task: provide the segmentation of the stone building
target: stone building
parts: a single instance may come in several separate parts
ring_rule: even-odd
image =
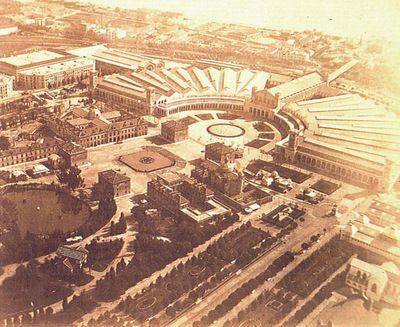
[[[39,89],[48,89],[60,87],[64,85],[75,83],[89,77],[90,72],[94,70],[94,63],[92,59],[77,56],[64,52],[56,50],[40,50],[40,51],[23,54],[0,59],[0,72],[15,77],[15,85],[20,89],[30,90]]]
[[[82,166],[88,163],[88,153],[86,149],[81,146],[77,144],[71,143],[65,143],[61,145],[60,145],[58,154],[62,157],[66,165],[71,167],[72,166],[78,166],[76,167]]]
[[[398,226],[394,224],[386,227],[379,226],[371,222],[367,216],[353,213],[353,219],[346,225],[340,227],[340,239],[348,242],[367,251],[374,257],[381,258],[392,261],[397,264],[400,264],[400,230]]]
[[[170,211],[172,213],[178,215],[180,211],[185,208],[189,205],[189,200],[184,197],[178,190],[178,186],[181,182],[181,178],[177,175],[172,173],[167,173],[162,175],[157,175],[156,179],[149,181],[147,185],[147,195],[156,203]]]
[[[181,121],[167,121],[161,124],[161,136],[168,141],[172,143],[179,142],[188,139],[188,125]]]
[[[138,71],[127,72],[127,68],[122,68],[122,72],[112,67],[107,71],[113,74],[100,77],[93,91],[93,96],[105,102],[110,101],[114,102],[130,111],[139,111],[143,113],[164,116],[188,110],[208,110],[213,109],[243,112],[245,100],[250,97],[252,88],[259,90],[264,89],[269,76],[267,72],[244,69],[238,70],[227,67],[214,67],[200,68],[196,65],[189,67],[167,68],[154,69],[146,66]],[[96,58],[96,67],[99,62]]]
[[[298,102],[283,107],[278,115],[287,120],[289,128],[288,136],[277,142],[274,151],[274,157],[276,161],[287,162],[345,182],[381,192],[389,192],[400,175],[399,154],[398,144],[400,137],[398,130],[400,124],[395,118],[394,113],[390,112],[383,106],[354,94],[346,94],[337,96]]]
[[[37,160],[46,158],[53,154],[58,152],[59,144],[56,140],[49,138],[41,139],[26,146],[13,148],[7,149],[9,150],[0,151],[0,167],[4,167]]]
[[[221,142],[217,142],[213,143],[207,144],[205,146],[205,159],[214,161],[220,164],[225,162],[229,163],[233,163],[234,162],[236,158],[241,158],[243,155],[243,151],[239,149],[234,149],[228,146]]]
[[[130,178],[125,175],[118,172],[110,169],[110,170],[103,171],[98,173],[98,183],[101,184],[106,184],[114,189],[114,196],[117,197],[125,195],[131,193],[130,180]]]
[[[396,306],[400,306],[400,271],[398,266],[392,262],[386,262],[379,266],[377,265],[368,263],[356,258],[353,258],[350,263],[348,272],[346,278],[346,284],[353,289],[359,292],[364,297],[373,304],[382,301]]]
[[[228,196],[229,197],[234,197],[242,193],[244,184],[244,177],[242,173],[228,168],[226,164],[220,166],[210,161],[207,160],[202,162],[201,166],[197,167],[191,171],[191,177],[195,178],[195,179]]]
[[[175,215],[180,216],[188,217],[198,221],[210,218],[215,214],[226,212],[226,210],[213,201],[214,193],[205,184],[200,182],[195,179],[183,174],[171,173],[166,173],[161,175],[157,175],[156,179],[149,181],[147,187],[147,195],[150,198],[161,207],[165,208]],[[203,209],[205,208],[212,208],[210,209]]]
[[[145,135],[147,134],[147,122],[142,118],[122,110],[106,111],[102,112],[96,108],[83,108],[77,107],[72,110],[72,115],[64,118],[52,117],[46,120],[46,123],[51,130],[60,137],[67,141],[73,142],[85,147],[92,147],[102,144],[114,142],[119,142],[129,138]]]
[[[0,101],[6,99],[10,98],[12,96],[13,88],[13,78],[9,76],[3,75],[0,74]]]

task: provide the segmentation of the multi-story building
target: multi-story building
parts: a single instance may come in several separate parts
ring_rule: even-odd
[[[178,121],[172,120],[174,121],[167,121],[161,124],[161,137],[172,143],[179,142],[188,139],[188,125],[182,121]]]
[[[59,146],[58,155],[63,159],[67,166],[78,166],[76,167],[82,166],[88,164],[88,153],[86,149],[81,146],[80,145],[69,142],[62,144]]]
[[[396,306],[400,306],[400,269],[394,262],[386,262],[379,266],[374,264],[368,263],[356,258],[353,258],[350,263],[349,268],[346,278],[346,284],[353,289],[361,293],[361,295],[369,300],[371,304],[379,302],[385,302]]]
[[[65,140],[77,143],[84,147],[92,147],[103,144],[122,141],[126,139],[141,136],[147,134],[147,123],[144,119],[134,115],[125,111],[115,111],[102,112],[96,108],[83,108],[77,107],[72,110],[72,114],[62,119],[57,117],[52,117],[46,120],[46,123],[52,131]]]
[[[264,89],[269,76],[267,72],[259,71],[255,72],[248,69],[236,70],[229,67],[223,67],[217,68],[209,66],[203,69],[196,66],[184,67],[170,63],[169,67],[134,69],[128,67],[117,69],[111,66],[106,73],[117,73],[99,78],[93,90],[94,97],[106,102],[111,101],[131,110],[137,110],[149,114],[154,114],[165,116],[187,110],[216,109],[243,112],[246,99],[250,97],[252,88],[259,90]],[[97,65],[98,52],[94,56]],[[103,66],[105,72],[107,68]]]
[[[239,149],[235,149],[224,144],[224,143],[220,142],[216,142],[214,143],[206,144],[205,147],[205,159],[214,161],[220,164],[225,162],[228,163],[233,163],[237,158],[241,158],[243,155],[243,151]]]
[[[129,194],[131,193],[131,189],[130,185],[131,181],[129,177],[125,175],[114,170],[109,170],[103,171],[98,173],[98,180],[99,184],[105,184],[112,188],[114,192],[114,196],[117,197]]]
[[[357,95],[342,95],[338,96],[299,102],[295,104],[285,105],[279,114],[282,118],[287,119],[290,126],[289,136],[276,144],[274,155],[275,160],[288,162],[342,181],[383,192],[390,191],[400,174],[398,143],[400,139],[398,131],[400,124],[395,118],[394,114],[387,111],[383,106],[362,98]]]
[[[143,55],[116,49],[105,49],[95,53],[91,56],[95,61],[95,69],[99,72],[100,76],[113,74],[116,73],[125,73],[145,71],[146,70],[151,71],[155,71],[163,67],[163,62],[160,60],[151,58],[151,57]]]
[[[177,189],[181,182],[181,178],[177,174],[171,173],[167,173],[162,175],[157,175],[156,179],[149,181],[147,185],[147,194],[154,202],[159,204],[162,207],[164,207],[171,212],[178,215],[181,210],[185,208],[189,205],[189,200],[184,197]]]
[[[214,194],[206,185],[186,175],[173,173],[165,173],[148,182],[147,189],[147,195],[150,198],[161,207],[165,208],[175,215],[178,216],[188,217],[196,221],[201,221],[210,218],[214,215],[224,213],[228,211],[226,208],[217,203],[213,200]]]
[[[242,173],[229,168],[228,167],[226,161],[220,166],[210,161],[206,160],[201,165],[192,170],[191,176],[197,180],[224,194],[229,197],[234,197],[242,193],[244,184],[244,177]]]
[[[366,250],[373,255],[377,257],[392,261],[397,264],[400,264],[400,230],[397,225],[393,225],[386,227],[382,227],[371,223],[367,216],[354,213],[354,218],[346,226],[341,226],[340,233],[340,238],[344,241],[346,241],[356,246]]]
[[[6,150],[0,152],[0,167],[4,167],[37,160],[46,158],[53,154],[58,152],[58,148],[59,143],[53,139],[43,139],[28,146],[18,147],[13,148]]]
[[[289,103],[309,99],[322,90],[327,84],[323,77],[319,73],[316,72],[294,79],[282,84],[280,84],[268,89],[258,90],[253,90],[251,99],[247,104],[248,111],[250,111],[253,115],[258,116],[271,118],[273,114],[273,110],[281,107],[285,103]]]
[[[16,87],[27,90],[40,89],[49,89],[61,87],[64,85],[75,83],[89,77],[89,73],[94,70],[94,62],[91,58],[79,57],[62,51],[50,50],[42,50],[40,51],[18,55],[0,59],[0,72],[15,77],[15,83]]]
[[[13,79],[12,77],[0,74],[0,102],[5,99],[7,99],[11,97],[13,92]]]

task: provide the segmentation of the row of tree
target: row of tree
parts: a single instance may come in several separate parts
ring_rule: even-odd
[[[218,305],[205,316],[202,317],[201,320],[195,322],[192,326],[209,326],[213,321],[218,319],[222,317],[241,301],[244,297],[248,296],[253,290],[263,283],[269,278],[272,278],[292,261],[293,261],[295,257],[293,253],[288,251],[276,259],[261,273],[247,282],[243,284],[229,295],[229,297],[222,302],[222,303]]]

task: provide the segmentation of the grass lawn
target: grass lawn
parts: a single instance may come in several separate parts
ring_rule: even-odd
[[[238,119],[239,117],[239,116],[235,114],[225,113],[217,113],[217,116],[219,119],[230,120]]]
[[[273,132],[266,132],[264,133],[259,133],[258,137],[262,139],[264,139],[273,140],[275,136],[275,133]]]
[[[268,144],[270,142],[268,141],[259,139],[255,139],[251,141],[246,144],[245,145],[249,147],[252,147],[258,149]]]
[[[319,180],[310,187],[318,191],[327,195],[330,195],[341,187],[341,185],[322,179]]]
[[[212,115],[207,113],[208,114],[200,114],[194,115],[197,117],[201,119],[202,120],[209,120],[213,119],[213,116]]]
[[[75,230],[86,222],[90,215],[90,209],[85,203],[67,194],[48,190],[38,190],[22,190],[6,192],[3,196],[4,199],[8,199],[15,208],[15,215],[21,236],[24,237],[28,231],[34,234],[50,234],[57,231],[68,232]],[[4,221],[0,221],[0,225],[8,223]]]
[[[257,123],[253,123],[255,124],[253,125],[255,129],[259,132],[273,132],[273,129],[269,126],[263,122],[255,122]]]
[[[196,119],[190,116],[189,116],[187,117],[186,117],[180,120],[182,122],[186,124],[186,125],[190,125],[196,123],[197,121]]]

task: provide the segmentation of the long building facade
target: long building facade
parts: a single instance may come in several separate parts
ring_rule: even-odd
[[[113,142],[119,142],[131,138],[146,135],[148,126],[146,121],[142,118],[127,112],[121,111],[114,111],[102,113],[97,109],[92,108],[88,110],[77,108],[70,119],[63,119],[56,117],[52,117],[46,120],[47,126],[57,135],[65,140],[74,142],[86,148]]]
[[[91,58],[80,57],[57,50],[42,50],[35,52],[26,54],[22,54],[10,57],[0,59],[0,73],[9,75],[15,77],[15,86],[20,89],[28,90],[43,89],[49,89],[61,87],[65,85],[78,82],[89,77],[90,72],[94,71],[94,62]]]

